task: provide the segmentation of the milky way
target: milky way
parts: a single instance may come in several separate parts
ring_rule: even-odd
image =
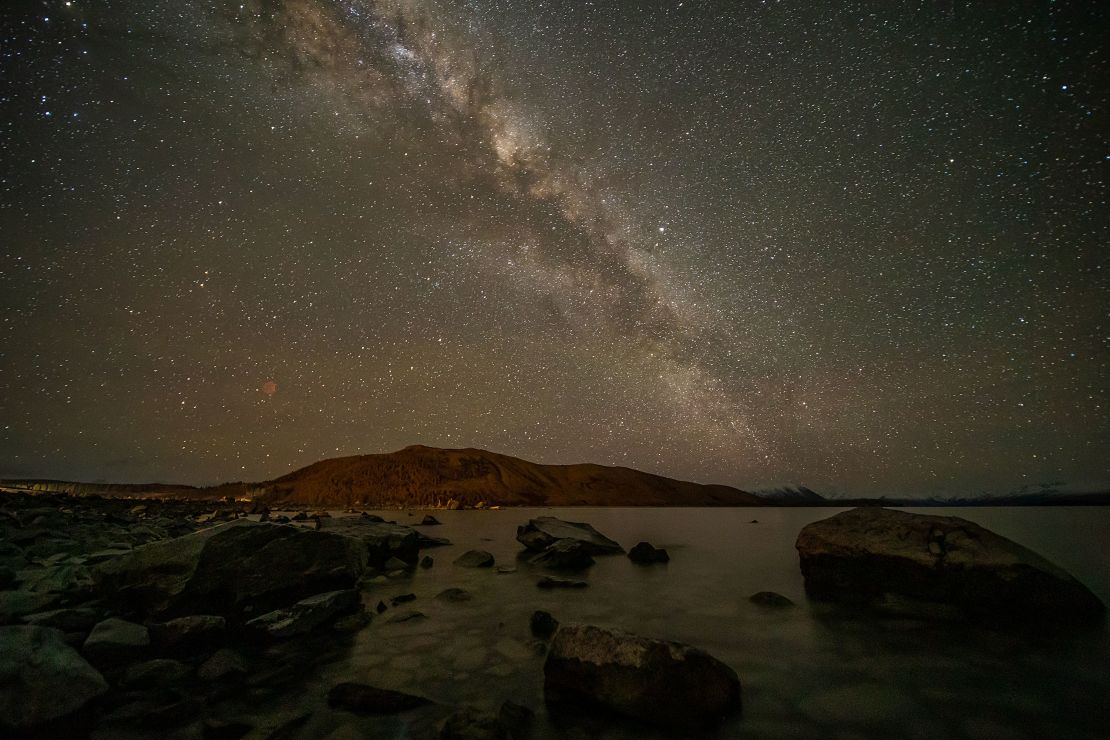
[[[0,476],[205,482],[269,478],[326,456],[388,451],[410,444],[482,447],[543,462],[623,464],[675,477],[753,487],[802,483],[827,492],[892,495],[1108,484],[1106,284],[1108,11],[1039,5],[1001,15],[969,3],[907,11],[876,2],[832,10],[794,2],[587,3],[276,0],[94,3],[18,2],[3,18],[2,121]]]

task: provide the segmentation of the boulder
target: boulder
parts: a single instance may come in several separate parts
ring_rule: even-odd
[[[666,549],[657,548],[646,542],[640,542],[629,551],[628,556],[631,561],[641,565],[660,563],[667,563],[670,559]]]
[[[801,530],[796,543],[807,594],[813,599],[866,605],[880,608],[889,603],[897,604],[899,613],[906,613],[906,604],[921,604],[920,615],[950,614],[953,609],[965,617],[1045,623],[1079,623],[1100,619],[1106,611],[1102,602],[1068,573],[1020,545],[965,519],[908,513],[879,508],[857,508],[811,524]]]
[[[554,517],[540,517],[529,520],[526,525],[518,527],[516,539],[528,549],[537,552],[545,550],[558,540],[570,539],[582,542],[587,552],[592,555],[613,554],[624,553],[623,548],[617,543],[602,535],[589,524],[564,521]]]
[[[71,647],[64,643],[62,633],[50,628],[22,625],[0,627],[0,729],[26,731],[73,713],[109,689],[102,675]]]
[[[382,715],[394,714],[429,704],[429,700],[422,697],[391,690],[379,688],[368,684],[355,682],[345,682],[335,685],[328,693],[328,703],[331,707],[363,714]]]
[[[794,602],[788,598],[775,592],[765,591],[754,593],[749,597],[749,601],[757,605],[776,608],[780,608],[793,606]]]
[[[287,638],[308,632],[338,617],[355,609],[360,603],[360,594],[357,590],[349,589],[319,594],[303,599],[288,607],[269,612],[247,622],[246,627],[265,634],[272,638]]]
[[[370,517],[343,517],[323,520],[323,532],[340,534],[361,540],[366,548],[368,566],[379,570],[385,568],[388,561],[393,558],[409,566],[417,562],[420,545],[420,535],[410,527],[389,522],[377,521]]]
[[[544,668],[546,701],[557,710],[573,710],[584,707],[600,708],[664,727],[684,729],[698,729],[713,725],[723,717],[741,709],[741,687],[739,679],[733,670],[703,651],[683,644],[652,639],[589,625],[566,625],[559,628],[552,642]]]
[[[594,564],[594,560],[589,553],[589,548],[580,540],[566,538],[555,541],[547,548],[530,559],[530,563],[549,568],[565,570],[582,570]]]
[[[129,661],[145,652],[150,647],[150,638],[148,627],[117,618],[111,617],[96,624],[83,644],[82,653],[94,663],[103,664],[116,664]]]
[[[244,519],[180,537],[136,547],[131,553],[99,565],[93,570],[100,592],[116,609],[145,616],[172,616],[201,613],[225,616],[237,620],[253,609],[255,614],[284,606],[316,593],[353,587],[366,568],[366,549],[360,541],[343,535],[283,525],[253,523]]]
[[[470,550],[455,559],[454,563],[462,567],[478,568],[479,567],[486,568],[494,566],[494,556],[488,552],[480,550]]]

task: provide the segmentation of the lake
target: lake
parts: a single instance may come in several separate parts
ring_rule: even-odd
[[[1078,634],[1046,635],[901,619],[877,619],[806,601],[794,543],[801,527],[842,510],[829,508],[658,509],[650,508],[576,508],[433,512],[443,526],[422,528],[429,535],[449,537],[453,545],[428,550],[436,564],[367,588],[365,600],[369,607],[401,594],[415,593],[416,600],[385,611],[315,672],[281,712],[257,706],[259,724],[272,726],[309,708],[316,710],[294,736],[313,737],[358,732],[367,737],[400,738],[411,732],[401,718],[363,718],[326,709],[325,694],[338,681],[360,681],[422,695],[443,703],[468,703],[494,710],[507,699],[536,711],[535,738],[654,738],[645,728],[611,722],[570,722],[548,715],[543,704],[543,661],[528,628],[533,610],[546,609],[562,622],[585,622],[690,644],[705,650],[736,670],[743,684],[743,715],[723,725],[709,737],[802,738],[1101,738],[1110,724],[1110,634],[1106,627]],[[1022,544],[1061,566],[1110,604],[1110,508],[1036,508],[913,509],[909,511],[965,517]],[[544,591],[534,585],[543,570],[528,565],[515,538],[516,526],[542,514],[589,523],[627,548],[644,539],[668,550],[672,560],[668,565],[638,566],[622,556],[602,557],[580,578],[590,583],[587,589]],[[516,573],[457,567],[451,562],[467,549],[485,549]],[[779,611],[749,603],[749,595],[768,589],[794,600],[798,606]],[[451,586],[470,590],[474,599],[456,604],[434,599],[436,594]],[[423,514],[377,512],[402,524],[416,523]],[[427,618],[392,623],[390,617],[414,609]],[[429,710],[406,715],[407,720],[431,722]]]

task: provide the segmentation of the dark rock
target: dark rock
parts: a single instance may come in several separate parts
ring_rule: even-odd
[[[500,716],[467,706],[458,709],[439,723],[438,727],[440,740],[512,740],[509,730],[502,722]]]
[[[394,714],[429,704],[428,700],[422,697],[380,688],[367,684],[355,682],[345,682],[335,685],[328,693],[328,703],[330,707],[363,714],[382,715]]]
[[[246,665],[243,658],[239,653],[227,648],[221,648],[200,665],[197,671],[198,677],[207,682],[242,679],[247,673]]]
[[[447,546],[452,544],[448,538],[440,537],[432,537],[425,535],[421,532],[417,532],[417,541],[419,549],[428,549],[443,546]]]
[[[385,521],[381,516],[370,514],[366,512],[362,512],[359,517],[364,520],[369,522],[380,523],[384,523]]]
[[[139,663],[128,667],[121,681],[121,685],[130,688],[164,688],[176,685],[183,681],[191,672],[191,666],[176,660],[162,658]]]
[[[556,631],[544,668],[546,701],[557,710],[591,707],[602,708],[657,725],[674,728],[703,728],[740,709],[741,697],[740,681],[734,671],[703,651],[678,643],[656,640],[588,625],[567,625]]]
[[[416,595],[411,593],[396,596],[391,599],[391,605],[395,607],[401,604],[410,602],[416,600]]]
[[[378,614],[380,614],[386,611],[389,607],[383,601],[379,601],[375,608]]]
[[[755,524],[759,523],[759,521],[754,519],[749,522],[751,524]]]
[[[390,571],[405,570],[411,567],[412,564],[395,557],[391,557],[383,564],[383,570]]]
[[[359,609],[358,611],[341,617],[335,620],[331,627],[335,632],[356,632],[371,624],[371,615],[363,609]]]
[[[302,511],[297,513],[292,517],[292,521],[299,522],[308,521],[310,517],[306,511]]]
[[[584,588],[588,586],[587,582],[549,576],[544,576],[537,582],[537,586],[544,589],[563,588]]]
[[[438,600],[452,602],[459,602],[468,601],[473,598],[471,593],[461,588],[449,588],[442,591],[434,597]]]
[[[24,731],[71,714],[109,689],[102,675],[72,648],[63,642],[61,632],[48,628],[33,626],[0,626],[0,729]]]
[[[505,701],[499,709],[498,716],[502,724],[507,728],[514,739],[521,739],[529,735],[534,719],[534,712],[528,708],[510,701]]]
[[[762,606],[779,608],[793,606],[794,602],[788,598],[778,593],[766,591],[756,593],[749,597],[749,601]]]
[[[454,564],[464,567],[478,568],[479,567],[492,567],[494,564],[494,556],[488,552],[480,550],[470,550],[465,553],[454,560]]]
[[[150,639],[148,627],[113,617],[102,621],[95,625],[82,647],[82,654],[95,664],[117,664],[133,660],[147,651],[150,645]]]
[[[569,539],[582,542],[588,553],[592,555],[623,553],[623,549],[619,544],[600,534],[589,524],[564,521],[553,517],[540,517],[529,520],[528,524],[518,527],[516,539],[529,550],[540,552],[547,549],[558,540]]]
[[[433,567],[434,561],[430,556],[424,556],[420,561],[420,567],[427,569]]]
[[[589,553],[589,549],[582,541],[573,539],[560,539],[551,544],[548,548],[531,558],[530,563],[550,568],[566,570],[582,570],[594,564],[594,560]]]
[[[438,525],[442,524],[435,517],[430,515],[425,515],[420,523],[420,524],[424,526]]]
[[[65,632],[89,632],[98,623],[106,618],[107,614],[104,609],[91,607],[76,607],[59,609],[27,615],[23,618],[24,622],[35,626],[55,628]]]
[[[549,638],[554,634],[560,624],[549,612],[538,610],[531,615],[530,622],[531,633],[538,638],[545,639]]]
[[[150,629],[152,642],[158,650],[169,652],[190,652],[207,649],[219,645],[224,641],[226,633],[226,621],[224,617],[213,615],[191,615],[171,620],[163,624],[151,624]]]
[[[366,567],[365,547],[357,540],[336,534],[274,524],[258,524],[241,520],[181,537],[141,546],[124,556],[98,565],[94,573],[101,591],[109,601],[124,611],[133,611],[143,615],[218,614],[237,619],[252,609],[257,613],[271,610],[320,592],[354,587]]]
[[[272,638],[287,638],[306,633],[333,620],[338,616],[353,611],[360,602],[360,593],[356,590],[348,589],[319,594],[303,599],[288,607],[272,611],[250,620],[246,623],[246,627],[265,634]]]
[[[205,720],[203,730],[203,740],[237,740],[249,734],[255,728],[251,724],[236,720],[224,720],[210,717]]]
[[[644,564],[667,563],[670,559],[666,549],[657,548],[646,542],[640,542],[629,551],[628,555],[629,559],[638,564]]]
[[[936,614],[935,606],[954,608],[966,616],[1007,622],[1068,623],[1091,622],[1102,618],[1106,607],[1088,589],[1063,570],[1033,552],[974,523],[959,518],[915,514],[879,508],[858,508],[803,527],[796,544],[807,594],[813,599],[853,603],[881,608],[887,603],[897,603],[902,614],[908,603],[920,602],[924,618]]]
[[[412,621],[417,621],[425,619],[426,615],[418,611],[405,611],[392,615],[387,621],[390,623],[400,623]]]

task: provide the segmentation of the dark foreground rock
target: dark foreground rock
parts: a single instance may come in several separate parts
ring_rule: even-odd
[[[64,641],[62,632],[49,628],[30,626],[0,626],[0,729],[25,731],[71,714],[109,689],[102,675]]]
[[[665,549],[657,548],[646,542],[640,542],[629,551],[628,555],[629,559],[638,564],[645,564],[666,563],[670,560],[669,555]]]
[[[429,704],[429,700],[422,697],[377,687],[367,684],[355,682],[344,682],[334,686],[328,693],[328,703],[331,707],[364,714],[384,715],[397,713]]]
[[[693,729],[711,726],[723,717],[741,709],[741,688],[739,679],[733,670],[703,651],[682,644],[651,639],[589,625],[566,625],[556,631],[544,668],[546,701],[557,711],[576,711],[582,708],[604,709],[653,724],[672,728]]]
[[[181,537],[137,547],[127,555],[102,563],[93,572],[100,591],[117,610],[142,616],[171,616],[202,613],[238,618],[251,609],[256,614],[278,608],[314,594],[353,587],[366,568],[366,549],[359,540],[329,532],[276,524],[256,524],[241,520]]]
[[[1078,623],[1101,619],[1106,607],[1085,587],[1066,572],[1031,551],[976,524],[960,518],[914,514],[878,508],[858,508],[809,525],[802,529],[796,543],[807,594],[814,599],[882,607],[894,603],[903,614],[909,604],[920,604],[922,617],[937,614],[937,606],[952,608],[964,616],[1002,621],[1028,621],[1042,623]]]
[[[516,539],[528,549],[537,552],[542,552],[559,540],[568,539],[581,542],[586,552],[592,555],[619,554],[624,552],[623,548],[617,543],[601,534],[589,524],[564,521],[554,517],[539,517],[531,520],[525,525],[518,527]]]

